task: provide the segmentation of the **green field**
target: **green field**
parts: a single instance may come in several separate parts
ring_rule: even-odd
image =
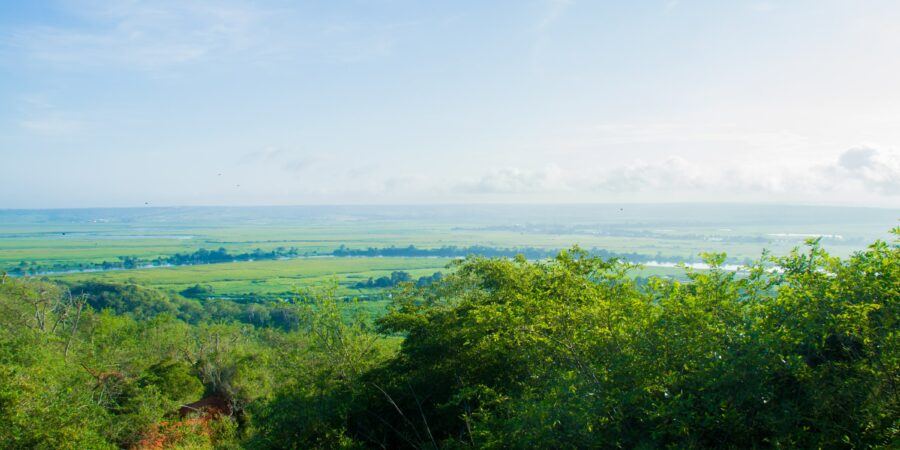
[[[0,271],[31,263],[42,268],[37,274],[68,281],[82,280],[131,281],[176,293],[194,284],[209,285],[217,297],[276,297],[336,278],[343,296],[377,297],[380,290],[352,288],[357,281],[389,275],[393,271],[408,271],[414,278],[445,269],[449,258],[323,258],[341,245],[354,249],[415,246],[421,248],[477,245],[494,248],[523,248],[564,249],[576,244],[585,248],[696,261],[700,252],[726,252],[736,262],[757,258],[765,248],[780,255],[801,244],[807,236],[822,235],[822,246],[841,257],[859,250],[874,239],[885,238],[900,216],[896,210],[864,208],[832,208],[726,205],[591,205],[518,207],[498,205],[494,206],[373,207],[177,208],[52,210],[0,210]],[[124,256],[144,260],[221,247],[232,253],[250,252],[256,249],[296,248],[300,258],[87,273],[60,273],[73,265],[117,260]],[[649,267],[636,274],[679,276],[680,269]]]
[[[176,292],[197,284],[211,286],[216,295],[227,297],[243,296],[248,294],[273,295],[290,295],[305,286],[320,284],[336,279],[340,284],[339,294],[344,296],[371,295],[371,289],[355,289],[351,285],[371,277],[389,276],[392,271],[406,271],[415,277],[427,275],[443,270],[450,260],[435,258],[347,258],[315,257],[273,261],[258,261],[132,270],[122,270],[97,273],[82,273],[54,276],[58,280],[73,281],[96,280],[114,282],[130,282]]]

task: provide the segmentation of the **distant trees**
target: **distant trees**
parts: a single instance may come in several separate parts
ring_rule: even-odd
[[[137,268],[141,261],[134,257],[126,256],[121,256],[118,258],[121,263],[122,268],[127,269],[132,269]]]
[[[169,296],[157,290],[133,284],[94,282],[90,281],[70,285],[70,292],[75,296],[83,296],[94,310],[99,311],[108,310],[119,315],[127,313],[140,318],[150,318],[165,313],[175,315],[179,314],[179,306],[177,301],[173,301]]]
[[[209,297],[213,295],[213,288],[208,285],[202,285],[196,284],[179,292],[183,296],[189,298],[200,299],[204,299]]]
[[[217,322],[236,322],[248,324],[263,328],[268,327],[289,331],[298,329],[300,320],[295,309],[286,300],[247,300],[237,301],[221,298],[211,298],[214,294],[213,288],[206,285],[194,285],[181,291],[181,296],[168,294],[159,290],[130,283],[89,282],[62,284],[75,296],[85,300],[88,306],[97,311],[108,311],[117,315],[128,315],[140,320],[149,320],[161,315],[171,315],[189,324],[198,324],[206,321]],[[292,294],[290,298],[299,300],[301,294]]]
[[[152,259],[143,259],[132,256],[119,256],[115,261],[104,261],[97,263],[66,263],[40,264],[33,262],[21,261],[19,264],[6,269],[10,274],[19,276],[26,275],[36,275],[53,272],[131,269],[150,267],[210,264],[257,260],[269,260],[295,257],[299,256],[299,250],[294,247],[286,248],[281,246],[267,252],[258,248],[248,252],[231,254],[223,246],[215,250],[209,250],[202,248],[190,253],[178,253],[168,256],[163,256]]]
[[[423,276],[418,278],[415,285],[420,288],[429,286],[436,283],[440,282],[443,278],[442,272],[436,272],[429,276]]]
[[[288,248],[281,247],[268,251],[264,251],[258,248],[250,252],[234,254],[230,254],[223,246],[215,250],[207,250],[202,248],[192,253],[180,253],[167,257],[162,257],[155,260],[155,265],[185,265],[208,264],[255,260],[269,260],[281,258],[296,257],[299,253],[298,249],[294,247]]]
[[[408,283],[413,281],[412,277],[408,272],[402,271],[394,271],[388,276],[384,276],[376,278],[371,277],[364,281],[353,284],[353,288],[360,289],[385,288],[397,287],[403,283]],[[415,280],[415,286],[420,287],[428,286],[441,280],[443,276],[441,272],[436,272],[431,275],[422,276]]]
[[[358,289],[369,288],[385,288],[394,287],[404,282],[409,282],[411,279],[410,273],[403,271],[394,271],[388,276],[384,276],[374,279],[371,277],[363,282],[358,282],[353,285],[353,287]]]

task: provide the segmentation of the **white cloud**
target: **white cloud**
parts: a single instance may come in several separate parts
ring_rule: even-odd
[[[655,161],[637,160],[609,167],[586,167],[563,169],[555,165],[540,170],[527,170],[511,167],[492,170],[477,178],[459,183],[455,187],[456,192],[472,195],[493,194],[517,195],[546,194],[615,195],[648,194],[685,194],[685,198],[726,200],[731,199],[766,199],[770,196],[815,201],[836,196],[850,199],[855,195],[900,196],[900,153],[869,147],[861,147],[845,151],[838,157],[800,166],[773,160],[752,165],[740,163],[722,165],[672,156]]]
[[[512,167],[498,169],[490,172],[477,179],[462,182],[456,187],[463,192],[479,194],[510,193],[530,193],[565,190],[569,188],[566,183],[566,175],[558,166],[549,166],[539,170],[529,170]]]
[[[869,146],[863,146],[850,149],[841,154],[836,163],[826,168],[825,173],[838,182],[847,180],[861,184],[868,191],[889,195],[900,195],[900,152],[890,151]]]
[[[703,188],[711,181],[704,175],[706,171],[680,157],[670,157],[662,161],[656,162],[636,161],[631,164],[608,171],[600,175],[595,182],[590,183],[590,187],[594,190],[617,192],[631,192],[635,191],[669,189],[673,188],[682,189],[698,189]]]

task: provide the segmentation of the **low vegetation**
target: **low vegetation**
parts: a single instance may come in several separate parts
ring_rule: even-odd
[[[447,275],[420,286],[412,279],[395,287],[388,312],[376,321],[347,311],[334,286],[303,292],[279,305],[294,325],[274,327],[214,311],[215,300],[194,299],[129,284],[62,284],[0,275],[0,424],[0,448],[679,448],[893,448],[900,439],[900,325],[900,228],[893,243],[879,241],[846,259],[830,256],[814,241],[782,258],[765,256],[742,275],[723,269],[724,254],[704,255],[711,271],[688,271],[686,280],[651,278],[638,284],[630,274],[633,265],[573,248],[546,260],[473,257],[454,262]]]

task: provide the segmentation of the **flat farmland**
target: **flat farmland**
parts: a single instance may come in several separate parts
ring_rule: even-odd
[[[841,257],[862,249],[875,239],[889,239],[888,230],[897,225],[898,211],[886,209],[720,205],[594,205],[517,207],[508,205],[462,207],[449,205],[412,207],[370,206],[224,208],[210,207],[0,211],[0,271],[30,266],[35,270],[18,272],[64,280],[132,281],[176,292],[195,284],[210,285],[217,296],[280,295],[302,287],[337,278],[343,295],[376,295],[377,289],[353,289],[356,282],[388,275],[394,271],[406,271],[414,278],[442,270],[450,259],[417,257],[335,258],[325,257],[341,246],[352,249],[416,246],[420,249],[479,246],[496,249],[526,248],[561,249],[574,245],[616,253],[640,255],[645,262],[654,258],[691,262],[702,252],[725,252],[735,263],[758,258],[765,248],[776,255],[787,253],[811,237],[821,237],[822,247]],[[118,262],[125,258],[136,258],[146,264],[154,259],[220,248],[231,254],[294,248],[289,258],[173,267],[65,273],[105,262]],[[681,276],[679,268],[649,267],[634,274]]]
[[[75,227],[59,225],[37,232],[0,232],[0,269],[18,264],[24,261],[43,264],[94,263],[117,260],[120,256],[148,259],[192,252],[200,248],[211,249],[224,248],[231,253],[249,252],[258,249],[269,251],[278,248],[295,248],[303,255],[329,254],[341,245],[351,248],[415,246],[421,248],[452,246],[462,247],[476,245],[499,248],[531,247],[549,249],[561,249],[575,245],[622,253],[632,253],[689,259],[704,251],[724,252],[734,258],[757,258],[764,248],[780,255],[801,244],[805,235],[828,234],[836,227],[770,228],[760,231],[719,231],[709,228],[682,230],[678,234],[666,231],[648,231],[641,235],[628,236],[590,234],[589,230],[574,232],[570,230],[549,231],[541,230],[514,231],[479,229],[462,229],[446,224],[428,224],[424,226],[400,222],[378,224],[372,229],[361,223],[323,227],[317,226],[264,226],[254,227],[229,225],[199,228],[183,224],[162,229],[133,229],[120,225],[99,225],[79,230]],[[824,246],[835,254],[846,255],[863,247],[854,239],[830,239],[823,242]],[[890,224],[886,222],[884,229],[886,234]]]
[[[92,280],[110,282],[131,282],[173,292],[177,292],[196,284],[211,286],[215,295],[225,296],[266,295],[288,294],[302,288],[335,280],[340,284],[340,294],[346,296],[367,293],[372,290],[352,288],[356,282],[389,275],[394,271],[405,271],[415,278],[444,270],[450,260],[441,258],[348,258],[313,257],[285,260],[258,261],[128,270],[122,270],[93,273],[78,273],[54,276],[50,278],[66,281],[83,281]]]

